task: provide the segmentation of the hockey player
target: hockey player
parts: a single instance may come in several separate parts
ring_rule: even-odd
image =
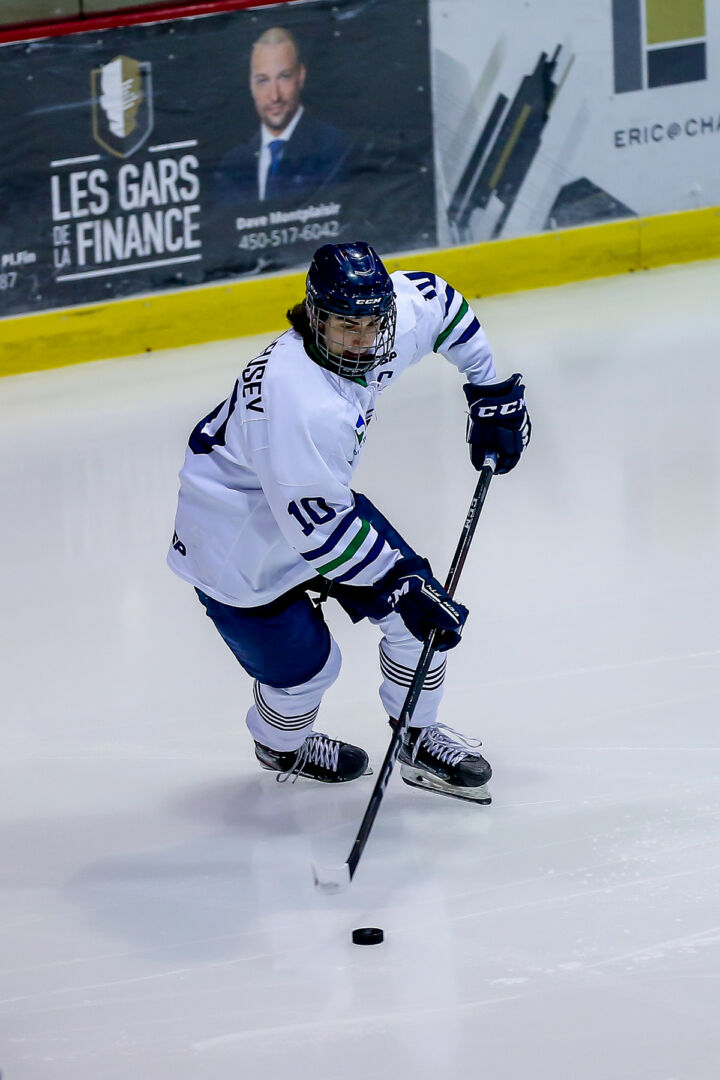
[[[479,752],[480,743],[436,722],[446,668],[446,652],[458,644],[467,613],[433,576],[429,563],[414,551],[366,496],[351,490],[352,474],[365,444],[377,398],[395,384],[404,370],[432,351],[443,353],[464,375],[469,412],[467,437],[474,466],[480,468],[488,451],[497,454],[497,474],[514,468],[531,434],[520,374],[497,383],[493,357],[483,330],[460,292],[431,272],[389,273],[371,246],[360,242],[320,247],[307,274],[306,298],[287,313],[292,326],[245,366],[228,397],[193,429],[182,471],[175,531],[168,557],[170,568],[194,586],[208,616],[254,683],[254,700],[246,719],[260,764],[285,779],[299,775],[327,782],[349,781],[366,773],[369,759],[363,749],[313,730],[323,695],[339,674],[341,658],[314,593],[337,600],[355,622],[367,617],[380,628],[381,699],[391,721],[398,717],[425,639],[434,627],[438,651],[424,683],[400,757],[402,775],[406,782],[462,798],[486,802],[491,768]]]

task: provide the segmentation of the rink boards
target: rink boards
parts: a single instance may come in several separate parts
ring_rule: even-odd
[[[285,324],[285,313],[304,293],[304,273],[293,273],[225,283],[9,318],[0,322],[0,376],[66,366],[70,364],[280,330]],[[478,297],[529,289],[720,256],[720,207],[709,208],[634,219],[387,259],[389,269],[429,269],[446,278],[469,297]]]

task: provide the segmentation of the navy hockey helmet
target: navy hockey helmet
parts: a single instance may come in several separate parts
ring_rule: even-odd
[[[374,249],[364,241],[337,245],[327,244],[316,251],[309,269],[306,282],[306,307],[312,333],[312,341],[322,364],[339,375],[350,378],[361,376],[390,357],[395,335],[396,319],[395,291],[388,272]]]

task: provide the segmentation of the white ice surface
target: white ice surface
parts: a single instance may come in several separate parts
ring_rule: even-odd
[[[190,427],[230,391],[237,371],[267,338],[216,344],[0,380],[0,706],[3,724],[0,788],[0,1065],[4,1080],[334,1080],[471,1078],[501,1080],[717,1080],[720,1075],[720,793],[719,704],[720,378],[720,263],[705,263],[477,302],[503,374],[524,371],[535,429],[528,456],[514,474],[494,479],[457,596],[472,608],[464,643],[450,658],[443,721],[482,738],[495,771],[492,807],[475,807],[407,788],[394,776],[354,883],[346,895],[324,898],[313,889],[310,865],[343,862],[371,790],[371,777],[343,787],[279,784],[256,767],[243,719],[251,687],[188,588],[164,567],[180,465]],[[464,443],[464,402],[457,373],[439,358],[427,358],[383,403],[357,481],[444,577],[475,481]],[[319,728],[365,745],[377,767],[390,735],[379,704],[375,633],[330,609],[329,620],[344,653],[344,671],[325,701]],[[352,946],[350,930],[363,924],[385,928],[384,945]]]

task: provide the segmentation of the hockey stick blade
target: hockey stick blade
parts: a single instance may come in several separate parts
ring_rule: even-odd
[[[335,895],[346,890],[350,886],[351,877],[348,862],[338,867],[319,867],[313,863],[312,868],[315,887],[322,893],[326,895]]]

